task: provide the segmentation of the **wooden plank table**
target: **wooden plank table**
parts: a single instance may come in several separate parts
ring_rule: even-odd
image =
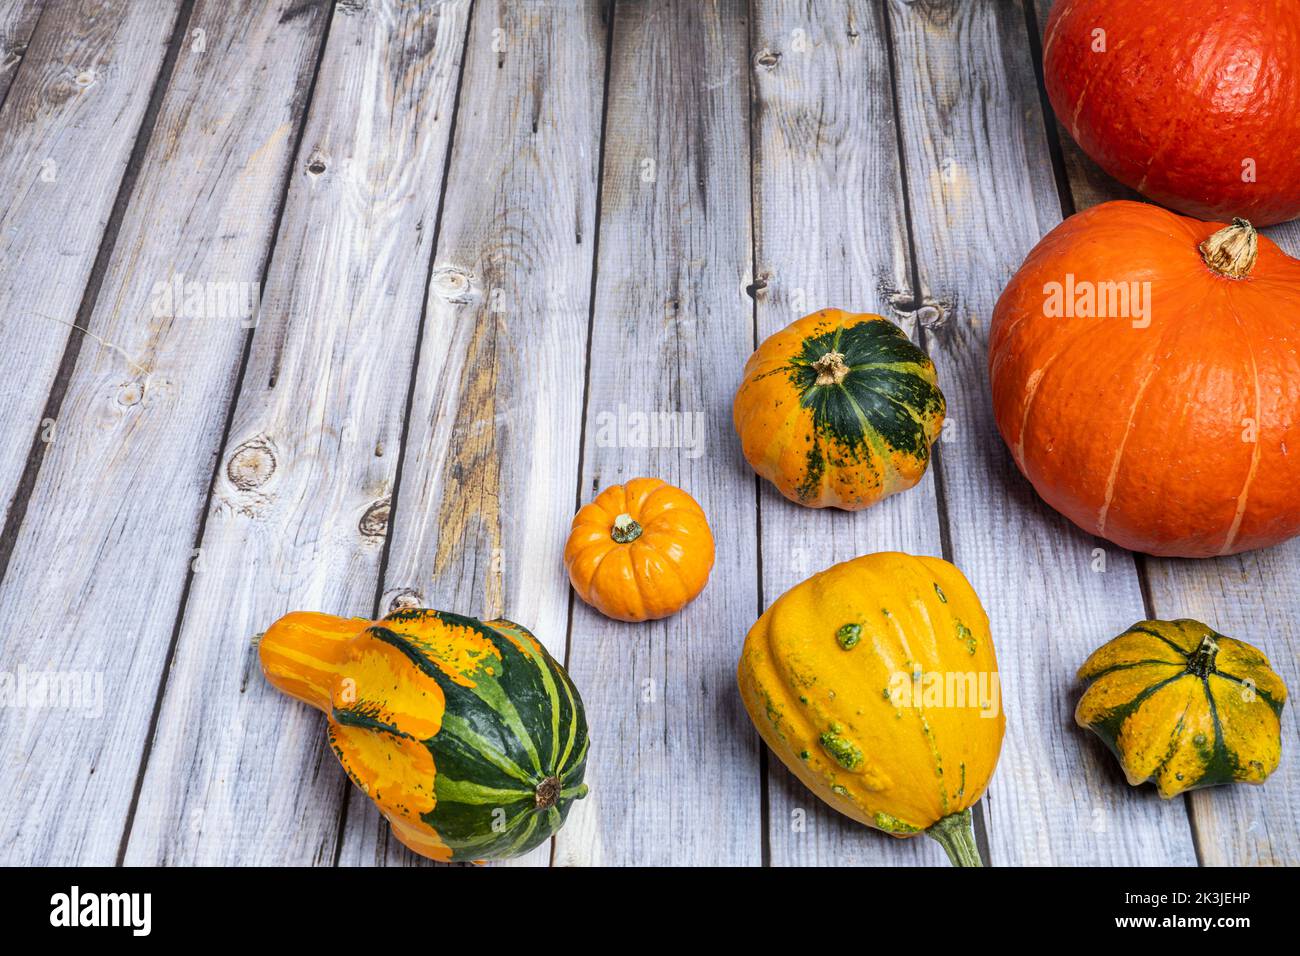
[[[7,676],[44,675],[84,690],[75,708],[0,707],[0,768],[11,786],[0,810],[0,864],[416,864],[328,753],[319,715],[276,694],[259,676],[252,637],[289,609],[369,616],[412,603],[517,619],[533,628],[582,688],[592,729],[588,796],[554,840],[516,865],[925,865],[944,859],[930,841],[891,839],[829,811],[762,749],[733,685],[741,641],[761,609],[798,580],[856,554],[897,549],[953,559],[985,599],[998,645],[1008,723],[1001,764],[976,814],[978,838],[992,864],[1300,864],[1300,764],[1290,752],[1265,788],[1221,788],[1166,802],[1125,784],[1110,755],[1073,724],[1074,670],[1092,648],[1142,617],[1192,616],[1264,647],[1289,685],[1300,688],[1300,542],[1216,561],[1155,560],[1086,535],[1042,504],[1015,470],[991,420],[984,352],[994,301],[1027,252],[1065,214],[1128,193],[1089,163],[1045,106],[1038,67],[1049,0],[615,0],[16,0],[0,12],[0,311],[0,449],[0,661]],[[731,425],[730,404],[745,359],[761,339],[822,305],[889,315],[933,356],[949,402],[949,423],[919,487],[858,514],[797,509],[747,469]],[[676,617],[639,627],[607,620],[572,596],[559,558],[572,512],[600,488],[645,473],[685,486],[707,510],[720,556],[706,593]],[[670,415],[679,427],[670,441],[632,440],[616,426],[630,414]],[[1300,254],[1300,225],[1269,230],[1291,254]],[[1286,751],[1300,738],[1294,706],[1283,717]]]

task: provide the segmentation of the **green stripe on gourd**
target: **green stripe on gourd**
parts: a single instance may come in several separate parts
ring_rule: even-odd
[[[1092,726],[1114,755],[1122,757],[1119,738],[1123,722],[1151,697],[1181,681],[1190,680],[1201,684],[1214,724],[1214,734],[1201,743],[1191,742],[1203,762],[1203,772],[1194,780],[1189,782],[1189,790],[1230,783],[1235,779],[1240,764],[1226,746],[1214,696],[1210,691],[1209,678],[1183,672],[1150,688],[1128,705],[1116,709],[1100,724]],[[1180,718],[1171,732],[1171,749],[1186,731],[1185,720]]]
[[[474,682],[473,692],[488,706],[499,715],[529,756],[529,765],[536,771],[553,764],[554,730],[546,715],[557,715],[558,701],[553,689],[554,682],[549,667],[521,635],[518,639],[524,650],[495,630],[471,618],[440,612],[439,618],[451,625],[468,627],[479,633],[492,644],[501,656],[499,668],[493,664],[494,673],[486,674],[480,669],[468,677]]]
[[[1176,671],[1170,676],[1151,685],[1129,701],[1108,711],[1103,719],[1090,725],[1112,751],[1119,755],[1117,743],[1124,721],[1134,714],[1146,701],[1159,691],[1188,675],[1175,664],[1167,664]]]
[[[534,704],[525,711],[532,719],[527,732],[544,750],[543,762],[548,766],[554,766],[560,737],[560,727],[565,725],[572,712],[571,704],[566,710],[557,687],[555,668],[548,663],[533,635],[523,627],[510,622],[498,621],[495,626],[515,637],[519,647],[509,641],[503,641],[492,628],[483,627],[473,619],[461,618],[442,612],[442,619],[477,627],[503,652],[503,657],[525,656],[532,666],[510,671],[511,682],[506,688],[514,700],[524,696]],[[549,712],[549,721],[543,717]]]
[[[507,720],[474,688],[455,682],[425,654],[424,650],[407,635],[377,625],[371,631],[372,636],[401,650],[426,674],[435,680],[444,693],[446,705],[442,731],[438,735],[448,747],[449,755],[458,760],[467,760],[478,764],[478,772],[521,780],[541,775],[532,769],[530,748],[535,749],[530,739],[518,736]],[[474,684],[482,683],[497,692],[486,696],[499,696],[501,682],[497,675],[486,674],[486,665],[504,672],[512,667],[504,658],[499,662],[493,657],[486,655],[479,659],[477,667],[463,676]],[[481,779],[476,773],[452,774],[467,779]],[[452,737],[459,741],[459,746],[451,747]],[[498,641],[493,642],[499,651]]]

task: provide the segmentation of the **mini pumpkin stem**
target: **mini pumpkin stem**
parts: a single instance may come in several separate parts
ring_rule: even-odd
[[[924,832],[943,847],[954,867],[980,867],[984,865],[979,853],[974,834],[971,809],[968,808],[940,819]]]
[[[642,534],[642,528],[638,522],[625,512],[616,516],[610,537],[617,543],[628,543],[637,539]]]
[[[839,385],[847,375],[850,369],[844,362],[844,354],[832,351],[825,353],[822,357],[812,364],[812,368],[818,373],[815,384],[819,386]]]
[[[1236,279],[1246,278],[1250,273],[1256,262],[1258,254],[1258,238],[1256,230],[1248,220],[1234,217],[1233,224],[1217,231],[1198,246],[1203,259],[1215,273]]]

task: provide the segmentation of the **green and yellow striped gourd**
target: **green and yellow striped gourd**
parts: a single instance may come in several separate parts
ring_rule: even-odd
[[[1088,685],[1076,708],[1076,722],[1098,734],[1118,757],[1129,783],[1136,786],[1150,779],[1162,797],[1169,798],[1188,790],[1236,782],[1261,783],[1279,764],[1281,753],[1280,718],[1288,690],[1263,653],[1253,646],[1218,633],[1199,621],[1183,619],[1171,621],[1140,621],[1093,653],[1077,674]]]

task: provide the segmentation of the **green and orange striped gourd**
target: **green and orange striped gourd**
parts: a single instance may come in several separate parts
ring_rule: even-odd
[[[581,699],[566,673],[528,630],[508,620],[483,621],[442,611],[412,608],[398,610],[375,622],[300,611],[281,618],[261,637],[259,653],[264,675],[276,688],[326,713],[329,744],[352,781],[373,800],[399,840],[418,854],[440,861],[501,859],[524,854],[544,842],[562,826],[573,802],[588,793],[583,780],[589,737]]]
[[[933,363],[900,328],[879,315],[824,308],[802,318],[766,339],[749,359],[733,403],[733,420],[745,458],[759,475],[772,482],[785,498],[808,507],[860,510],[920,482],[930,462],[932,445],[940,434],[947,409]]]

